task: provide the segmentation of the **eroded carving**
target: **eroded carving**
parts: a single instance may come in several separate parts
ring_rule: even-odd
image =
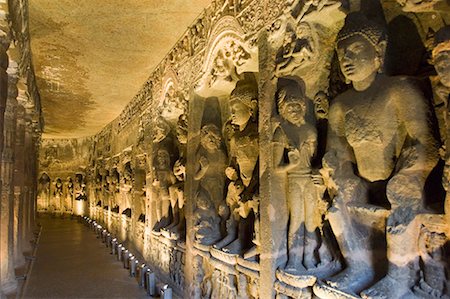
[[[196,214],[197,221],[196,232],[196,238],[204,245],[211,245],[221,237],[220,224],[220,218],[218,215],[219,207],[224,199],[225,174],[226,162],[226,155],[223,148],[221,131],[213,124],[207,124],[202,127],[201,132],[201,145],[197,154],[198,160],[197,170],[194,177],[195,180],[199,181],[199,187],[196,198],[196,203],[197,207]],[[206,236],[203,232],[206,230],[210,231],[211,236]]]
[[[387,77],[380,73],[383,63],[386,41],[382,28],[359,13],[352,13],[347,16],[345,24],[338,35],[337,49],[340,66],[345,78],[352,82],[353,88],[339,95],[330,106],[328,148],[323,162],[333,183],[329,185],[330,193],[334,195],[333,206],[329,212],[328,218],[346,263],[346,267],[342,272],[327,280],[323,286],[315,288],[320,295],[327,296],[321,290],[337,289],[351,297],[365,289],[362,293],[362,298],[399,298],[412,296],[415,274],[418,270],[418,255],[417,250],[419,235],[417,217],[421,210],[425,182],[428,175],[438,162],[437,143],[432,134],[428,118],[428,107],[425,99],[415,83],[400,77]],[[368,237],[360,229],[365,225],[369,225],[366,219],[356,219],[354,212],[361,211],[367,217],[388,215],[385,231],[387,247],[388,270],[384,278],[376,282],[374,276],[375,264],[380,262],[373,259]],[[386,214],[379,208],[368,205],[371,201],[381,204],[388,201],[392,209]]]
[[[216,245],[218,249],[231,254],[241,254],[253,247],[252,238],[254,231],[254,223],[257,216],[253,212],[254,208],[258,206],[258,200],[253,201],[258,192],[258,166],[259,151],[257,117],[257,90],[256,83],[249,78],[238,82],[230,97],[230,119],[225,126],[228,136],[230,152],[230,166],[227,167],[226,172],[227,176],[231,181],[228,187],[227,203],[231,214],[230,218],[227,222],[227,236],[220,242]]]
[[[317,150],[317,133],[313,112],[312,101],[306,98],[299,85],[293,81],[282,81],[286,84],[280,87],[276,96],[277,106],[280,118],[275,121],[276,127],[273,139],[274,168],[276,173],[283,176],[287,186],[286,195],[289,217],[288,240],[287,244],[288,260],[284,271],[290,274],[299,275],[313,275],[317,277],[323,277],[336,271],[336,265],[331,263],[335,258],[323,236],[323,222],[322,218],[327,208],[327,203],[323,200],[324,188],[319,176],[313,174],[311,162]]]

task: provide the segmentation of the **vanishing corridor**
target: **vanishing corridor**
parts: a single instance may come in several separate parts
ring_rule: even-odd
[[[117,260],[91,230],[78,221],[78,217],[71,220],[68,216],[64,219],[42,216],[37,220],[42,226],[40,238],[35,260],[25,286],[23,298],[149,298],[143,289],[139,287],[135,279],[130,277],[127,270]]]

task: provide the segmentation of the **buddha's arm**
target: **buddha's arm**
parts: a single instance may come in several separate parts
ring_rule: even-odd
[[[327,148],[326,153],[323,159],[324,165],[331,169],[335,176],[354,176],[352,164],[354,163],[354,159],[353,152],[345,137],[344,114],[342,105],[339,102],[332,105],[329,114],[329,126],[327,138]]]
[[[404,124],[407,138],[401,156],[407,160],[403,162],[401,171],[418,171],[423,172],[427,176],[435,166],[439,158],[438,148],[439,148],[438,142],[433,133],[430,118],[431,109],[427,104],[426,99],[422,93],[413,82],[402,80],[393,95],[397,104],[397,111],[400,122]]]
[[[330,110],[329,119],[329,129],[327,139],[327,151],[323,159],[323,168],[321,171],[325,183],[329,191],[330,195],[334,195],[334,201],[338,203],[364,201],[366,196],[363,196],[364,185],[362,181],[354,172],[353,167],[354,160],[353,152],[345,137],[344,116],[344,112],[337,102]]]

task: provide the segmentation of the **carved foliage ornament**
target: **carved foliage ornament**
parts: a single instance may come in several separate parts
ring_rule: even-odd
[[[209,43],[206,57],[201,74],[196,87],[196,91],[201,97],[213,96],[229,95],[234,88],[242,73],[247,72],[258,72],[258,57],[257,48],[249,45],[244,39],[245,34],[235,18],[229,17],[223,17],[212,31]]]

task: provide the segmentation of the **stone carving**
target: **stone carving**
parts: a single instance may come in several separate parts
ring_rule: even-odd
[[[226,160],[226,155],[223,149],[221,131],[213,124],[206,124],[201,129],[201,145],[197,153],[197,157],[198,164],[194,179],[199,181],[199,189],[196,196],[196,202],[197,206],[196,215],[197,220],[196,237],[204,245],[211,245],[220,238],[221,234],[220,227],[220,219],[218,215],[219,207],[224,199],[225,174]],[[203,232],[206,230],[211,230],[211,236],[205,236]]]
[[[445,26],[438,31],[435,35],[434,47],[432,53],[433,63],[437,73],[439,81],[434,88],[434,104],[440,130],[440,134],[442,142],[441,156],[445,163],[443,179],[442,183],[444,188],[448,193],[450,174],[449,134],[448,129],[448,108],[450,93],[450,26]],[[450,201],[447,194],[445,209],[448,223],[450,223]]]
[[[200,75],[196,79],[196,83],[195,90],[197,94],[203,97],[216,96],[228,96],[234,88],[238,79],[239,81],[245,72],[257,72],[258,68],[258,56],[257,47],[251,44],[244,39],[242,29],[237,19],[230,16],[224,16],[213,28],[210,34],[208,44],[208,48]]]
[[[66,180],[65,184],[66,186],[66,195],[65,199],[64,204],[66,211],[72,211],[72,202],[74,194],[74,186],[73,181],[71,177],[68,177]]]
[[[236,68],[241,66],[250,58],[250,54],[244,48],[244,47],[232,39],[223,45],[223,48],[218,51],[213,63],[211,74],[211,80],[209,84],[211,86],[220,78],[226,81],[237,81],[239,78]]]
[[[204,295],[202,287],[202,283],[204,282],[205,274],[203,267],[203,259],[202,257],[197,255],[198,256],[194,256],[193,261],[194,276],[193,281],[190,287],[191,293],[191,298],[194,299],[199,299],[206,298]]]
[[[328,97],[324,92],[318,92],[315,97],[314,100],[314,108],[316,119],[319,120],[328,119],[329,106],[329,102]]]
[[[180,91],[176,91],[173,84],[172,84],[167,88],[162,105],[163,109],[162,116],[166,119],[173,119],[177,120],[180,115],[184,114],[187,110],[187,101],[183,95]]]
[[[257,168],[259,153],[257,118],[257,91],[256,84],[250,79],[246,79],[238,82],[230,97],[230,102],[231,116],[228,124],[224,125],[230,129],[227,131],[230,151],[230,165],[226,170],[228,178],[232,181],[228,189],[231,194],[227,195],[230,212],[232,213],[230,221],[227,223],[230,231],[226,237],[218,245],[223,251],[233,254],[240,254],[244,251],[253,247],[251,240],[254,230],[254,218],[247,218],[252,210],[250,205],[245,203],[252,200],[258,191],[258,179]],[[234,233],[233,227],[238,225],[237,235],[232,242],[228,242],[231,237]],[[239,224],[233,224],[234,220]]]
[[[429,65],[420,68],[421,82],[430,77],[442,145],[441,160],[428,177],[437,160],[437,129],[418,84],[411,79],[385,76],[381,73],[385,43],[375,26],[365,19],[351,31],[347,25],[334,43],[348,11],[367,10],[366,5],[380,1],[316,0],[217,0],[203,12],[150,75],[149,79],[117,118],[94,137],[91,145],[78,151],[76,145],[80,140],[65,140],[60,147],[51,146],[53,141],[43,140],[39,173],[46,173],[55,178],[65,176],[63,194],[65,209],[76,214],[85,213],[141,253],[158,274],[181,293],[188,284],[191,292],[182,294],[187,298],[361,298],[449,298],[448,242],[450,215],[450,200],[442,201],[443,192],[438,185],[445,160],[442,183],[448,191],[450,168],[447,120],[450,85],[448,77],[449,39],[442,36],[448,26],[436,34],[432,61],[438,76]],[[384,17],[393,30],[398,17],[411,19],[421,38],[425,41],[426,30],[448,24],[447,0],[382,0],[379,11],[368,11],[373,16],[384,10]],[[37,183],[39,211],[50,210],[61,190],[44,178]],[[39,107],[28,104],[26,124],[38,131]],[[21,82],[20,92],[35,96],[38,92],[31,77]],[[61,156],[61,150],[85,158],[70,160]],[[2,57],[2,61],[15,65],[13,57]],[[132,219],[119,213],[133,209]],[[38,133],[30,132],[33,143],[38,141]],[[8,148],[4,156],[12,158],[14,153]],[[3,77],[7,78],[6,65],[2,64]],[[85,200],[88,191],[90,201],[89,211]],[[184,281],[186,268],[192,273]],[[213,105],[219,113],[209,113]],[[194,232],[187,239],[186,230]],[[248,78],[251,72],[258,81]],[[26,71],[26,64],[18,66]]]
[[[154,231],[158,231],[162,228],[170,224],[170,198],[169,187],[175,183],[176,179],[172,172],[169,152],[165,148],[161,148],[157,150],[156,155],[154,159],[154,173],[152,186],[153,186],[156,198],[155,202],[156,206],[156,217],[157,222],[153,228]]]
[[[186,218],[185,220],[184,207],[185,202],[184,193],[185,169],[185,163],[183,159],[178,159],[175,163],[173,167],[173,173],[177,181],[169,187],[170,203],[172,211],[173,216],[173,220],[171,224],[164,228],[166,230],[170,232],[172,237],[176,239],[184,238],[185,226]]]
[[[137,216],[137,221],[145,224],[146,206],[146,197],[147,191],[146,178],[147,168],[148,170],[147,163],[147,158],[146,154],[137,154],[136,157],[136,175],[135,179],[136,183],[136,190],[134,191],[136,199],[135,199],[133,207],[136,211],[135,216]]]
[[[326,210],[327,204],[322,198],[325,190],[320,183],[316,183],[317,177],[312,174],[311,162],[317,148],[317,132],[312,110],[312,101],[306,98],[299,85],[292,81],[288,81],[285,86],[280,87],[277,93],[277,106],[280,117],[277,123],[273,139],[274,168],[276,173],[283,175],[287,186],[286,196],[289,215],[288,242],[287,241],[288,261],[284,271],[290,274],[300,275],[313,274],[321,277],[334,271],[334,266],[329,263],[334,259],[323,236],[323,226],[322,217]]]
[[[111,175],[109,176],[110,180],[109,184],[110,190],[111,193],[115,201],[115,194],[120,192],[120,175],[116,167],[111,170]]]
[[[37,206],[38,210],[46,210],[48,206],[49,202],[50,192],[50,182],[51,180],[49,176],[45,173],[43,173],[39,179],[38,194]]]
[[[62,198],[63,194],[63,187],[62,180],[59,178],[58,178],[55,183],[55,187],[54,194],[53,194],[55,197]]]
[[[417,250],[419,235],[417,217],[421,210],[425,181],[438,160],[437,143],[433,136],[429,125],[427,104],[422,94],[414,83],[404,78],[394,77],[387,77],[381,73],[386,44],[382,28],[359,13],[352,13],[347,16],[345,23],[338,36],[337,49],[340,66],[345,78],[352,83],[353,88],[338,96],[331,105],[329,115],[329,125],[328,148],[323,162],[329,177],[328,188],[333,197],[333,205],[329,212],[328,218],[346,263],[346,268],[340,273],[326,280],[324,284],[315,286],[315,294],[324,298],[336,293],[343,294],[339,298],[354,296],[365,289],[362,293],[362,298],[410,298],[418,265],[418,254]],[[376,202],[389,201],[391,208],[388,214],[385,232],[387,247],[388,271],[384,278],[374,284],[374,272],[375,266],[367,235],[363,235],[353,212],[363,209],[365,217],[387,215],[378,208],[368,205],[369,200]],[[361,220],[366,225],[370,225],[365,218]]]
[[[75,177],[74,190],[75,196],[75,200],[80,201],[87,201],[86,186],[86,184],[84,176],[82,174],[78,173]]]
[[[277,66],[276,67],[276,74],[280,76],[287,74],[291,74],[298,68],[303,68],[307,67],[316,61],[318,57],[318,49],[317,40],[310,25],[307,23],[303,22],[298,25],[291,22],[287,23],[282,47],[278,51],[276,59]]]
[[[196,22],[190,29],[190,35],[191,45],[192,49],[191,50],[194,55],[201,47],[204,44],[206,36],[206,31],[203,18],[199,18]]]
[[[225,179],[226,155],[223,149],[221,131],[213,124],[207,124],[202,127],[201,132],[201,146],[197,154],[198,160],[197,170],[194,179],[200,182],[199,183],[200,187],[204,189],[208,197],[212,203],[215,211],[217,211],[219,206],[223,201],[224,197],[223,191],[225,183]]]
[[[103,189],[102,191],[103,185],[103,176],[101,175],[99,170],[96,171],[94,188],[95,200],[95,204],[100,207],[104,204],[103,199]]]
[[[419,274],[419,281],[414,288],[414,292],[417,297],[424,298],[450,298],[449,289],[449,277],[446,260],[446,243],[448,239],[448,225],[441,215],[426,214],[421,216],[421,221],[419,237],[419,249],[421,270]]]
[[[448,2],[444,0],[397,0],[397,3],[401,5],[403,11],[408,12],[420,13],[427,12],[434,12],[438,11],[447,12],[447,14],[450,10],[450,6]]]
[[[175,183],[169,187],[169,193],[170,195],[173,220],[171,224],[165,228],[170,234],[172,238],[179,239],[184,239],[185,235],[185,227],[186,221],[184,211],[185,198],[184,197],[184,185],[186,172],[185,167],[187,136],[187,118],[186,114],[181,114],[178,118],[176,130],[176,134],[178,142],[179,158],[173,166],[173,173],[176,179]]]
[[[292,15],[297,21],[302,19],[306,14],[311,13],[311,11],[321,11],[326,7],[333,6],[341,3],[337,0],[308,0],[304,1],[296,0],[288,0],[285,4],[286,8],[285,11],[292,14]]]
[[[128,216],[126,217],[131,217],[132,200],[132,196],[134,180],[134,173],[131,165],[131,161],[125,163],[123,167],[123,174],[121,177],[121,181],[120,192],[122,197],[121,204],[122,210],[123,208],[122,214],[124,214]]]
[[[193,227],[195,234],[195,239],[199,244],[207,246],[212,245],[221,238],[220,229],[220,217],[218,216],[213,203],[207,191],[200,187],[196,195],[196,208],[194,212],[194,223]]]
[[[154,148],[153,169],[153,181],[152,183],[154,195],[153,200],[156,206],[156,219],[157,221],[153,228],[154,231],[158,231],[162,228],[168,226],[171,222],[170,216],[171,200],[169,187],[178,181],[177,180],[172,171],[172,154],[174,150],[174,145],[172,136],[170,134],[170,126],[164,118],[160,117],[156,119],[154,124],[153,141]]]

